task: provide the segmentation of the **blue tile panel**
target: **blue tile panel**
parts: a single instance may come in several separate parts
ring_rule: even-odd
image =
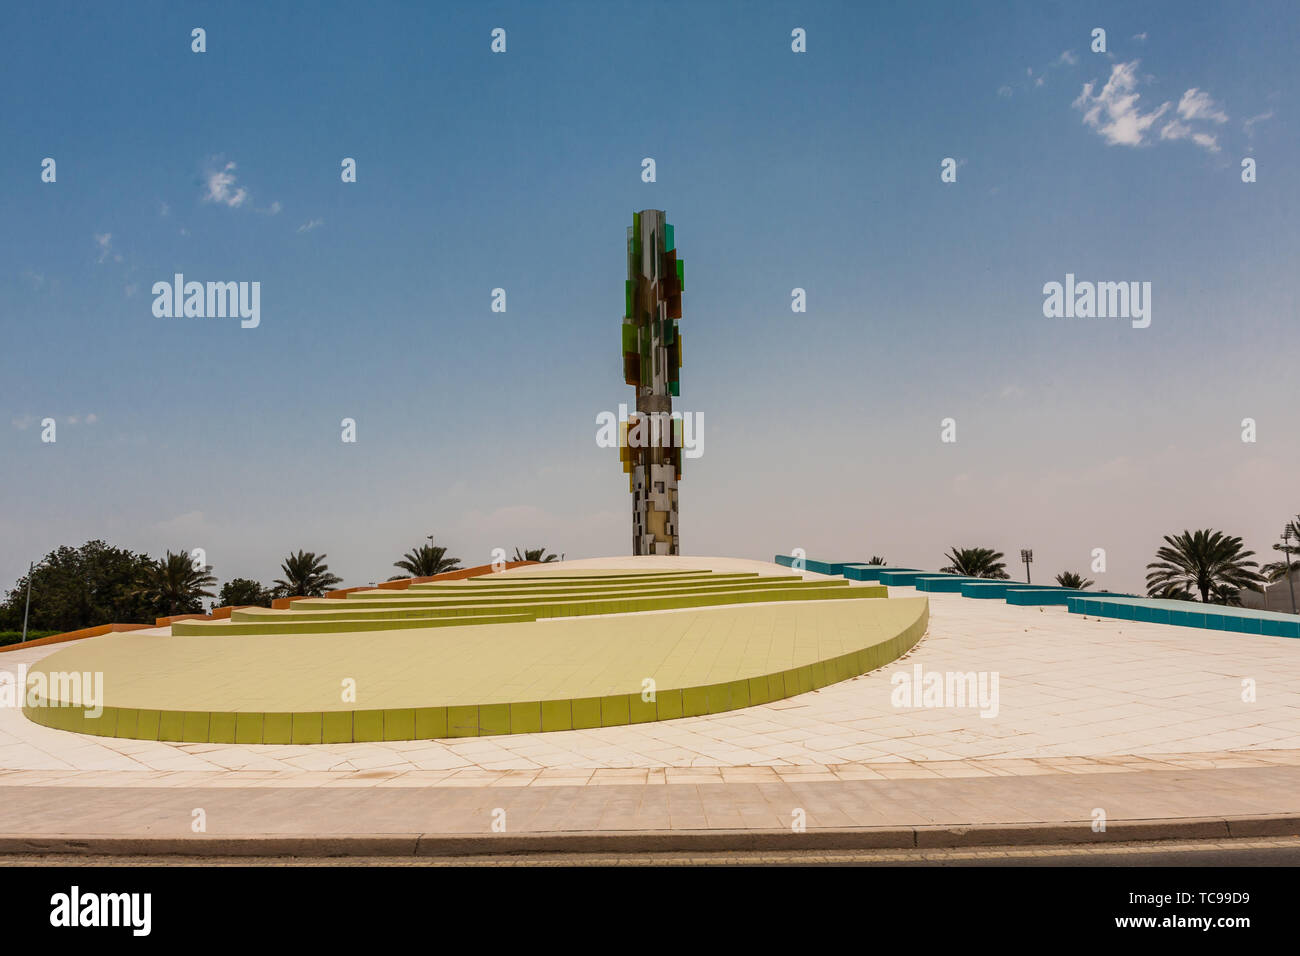
[[[1190,602],[1129,597],[1105,597],[1094,594],[1067,598],[1068,610],[1073,613],[1120,619],[1279,637],[1300,638],[1300,616],[1281,613]]]

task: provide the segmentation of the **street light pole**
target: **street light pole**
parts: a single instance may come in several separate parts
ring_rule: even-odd
[[[1296,601],[1289,549],[1289,545],[1292,535],[1292,529],[1290,523],[1284,528],[1283,539],[1285,562],[1285,572],[1290,592],[1293,614],[1297,614]]]
[[[1030,575],[1030,565],[1033,559],[1033,554],[1032,549],[1021,549],[1021,557],[1026,569],[1027,583],[1032,583]]]
[[[30,607],[31,591],[31,587],[34,565],[34,563],[29,562],[29,571],[27,585],[27,590],[22,633],[22,642],[25,642],[28,628],[28,618]]]

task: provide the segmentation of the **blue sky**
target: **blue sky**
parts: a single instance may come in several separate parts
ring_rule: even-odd
[[[1300,505],[1297,372],[1297,46],[1300,9],[1293,4],[897,4],[540,2],[523,4],[53,4],[22,13],[0,37],[0,324],[0,588],[51,548],[96,537],[151,553],[203,546],[219,577],[274,578],[287,550],[321,551],[350,585],[386,578],[400,554],[433,532],[468,564],[488,561],[492,547],[545,546],[573,557],[627,553],[631,502],[615,453],[595,445],[595,414],[631,400],[618,353],[626,228],[635,209],[666,208],[687,270],[681,408],[704,414],[705,455],[687,463],[680,499],[683,551],[767,558],[795,547],[831,560],[883,554],[897,564],[935,567],[949,545],[1035,548],[1037,576],[1087,567],[1093,547],[1107,548],[1105,587],[1135,589],[1163,533],[1219,526],[1263,554]],[[261,282],[261,323],[154,317],[150,287],[179,271],[192,280]],[[1043,284],[1065,278],[1152,282],[1152,323],[1043,317]],[[357,183],[340,182],[341,158],[357,159]],[[808,312],[790,312],[792,288],[807,289]],[[939,442],[943,418],[957,419],[957,443]],[[207,30],[207,53],[191,53],[191,28]],[[944,157],[958,160],[957,183],[939,181]],[[1258,182],[1241,183],[1240,161],[1256,158]],[[59,422],[56,444],[39,440],[44,417]],[[340,442],[342,418],[357,420],[357,443]],[[494,287],[507,289],[507,313],[489,311]],[[490,53],[492,28],[507,30],[507,52]],[[1241,442],[1242,418],[1257,419],[1258,442]],[[1107,30],[1107,53],[1089,50],[1094,26]],[[807,53],[790,51],[793,28],[807,30]],[[57,160],[57,183],[40,181],[45,156]],[[640,181],[645,156],[657,160],[657,182]]]

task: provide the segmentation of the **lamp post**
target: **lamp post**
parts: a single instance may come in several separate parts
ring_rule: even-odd
[[[1293,614],[1297,613],[1296,602],[1291,564],[1289,547],[1292,536],[1292,527],[1289,523],[1285,528],[1282,536],[1285,559],[1284,568],[1290,592]]]
[[[26,642],[28,629],[28,622],[30,607],[32,579],[34,568],[44,563],[44,558],[41,562],[35,563],[29,562],[29,571],[27,585],[27,589],[21,642]]]
[[[1033,554],[1032,549],[1022,549],[1020,553],[1022,562],[1025,563],[1027,583],[1031,583],[1030,572],[1030,565],[1033,559]]]

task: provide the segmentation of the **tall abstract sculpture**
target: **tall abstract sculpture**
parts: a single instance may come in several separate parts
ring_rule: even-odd
[[[682,315],[682,294],[684,287],[684,264],[676,255],[673,225],[667,224],[663,210],[644,210],[635,214],[627,235],[628,277],[626,283],[622,339],[625,382],[635,388],[635,409],[620,426],[620,456],[633,498],[632,554],[679,554],[678,485],[682,475],[682,421],[672,413],[672,397],[680,395],[681,339],[677,321]]]

